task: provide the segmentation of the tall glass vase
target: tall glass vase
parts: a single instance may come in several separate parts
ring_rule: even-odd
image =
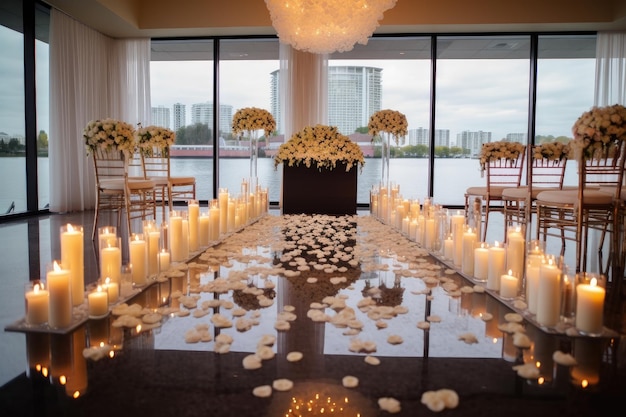
[[[258,149],[258,130],[249,130],[248,133],[249,140],[250,168],[250,178],[254,181],[257,177],[257,171]]]
[[[385,132],[381,132],[380,135],[382,146],[382,152],[381,156],[382,160],[382,174],[381,183],[388,191],[389,187],[389,172],[390,150],[390,146],[391,134]]]

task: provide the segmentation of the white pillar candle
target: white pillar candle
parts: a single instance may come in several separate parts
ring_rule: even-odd
[[[219,209],[220,221],[220,235],[226,234],[228,230],[228,206],[229,194],[227,188],[220,188],[218,194]]]
[[[451,235],[445,239],[444,244],[444,257],[448,260],[453,260],[454,254],[454,242]]]
[[[463,216],[462,211],[458,210],[456,214],[451,216],[450,221],[450,230],[453,237],[455,250],[454,251],[454,257],[453,261],[455,265],[460,267],[462,265],[463,249],[462,238],[465,221],[464,214]]]
[[[590,284],[579,284],[576,288],[577,297],[576,306],[576,317],[575,321],[576,327],[580,332],[587,334],[596,335],[602,333],[603,327],[603,314],[605,295],[605,289],[598,285],[596,278],[592,278]]]
[[[254,208],[256,205],[256,197],[254,193],[250,193],[248,197],[247,207],[248,211],[248,218],[251,220],[255,218],[256,217],[255,215]]]
[[[483,242],[480,247],[474,248],[474,268],[473,275],[476,280],[481,281],[486,281],[488,277],[489,255],[489,250]]]
[[[157,256],[159,252],[160,248],[160,231],[155,229],[149,232],[148,235],[147,248],[148,246],[148,257],[147,261],[148,267],[148,275],[151,276],[158,274],[158,260]]]
[[[204,247],[208,246],[209,242],[209,216],[208,212],[204,212],[200,214],[198,222],[198,247]]]
[[[524,259],[526,247],[525,240],[520,227],[511,230],[507,235],[507,263],[506,270],[512,270],[516,276],[522,276],[524,271]]]
[[[166,249],[162,249],[160,253],[158,254],[158,258],[159,272],[163,272],[168,270],[170,266],[170,254]]]
[[[98,286],[96,290],[88,294],[88,312],[90,318],[100,318],[106,316],[108,313],[108,295],[107,291],[103,290],[101,286]]]
[[[52,270],[48,271],[46,280],[47,281],[49,296],[49,306],[48,323],[51,328],[64,328],[70,326],[72,319],[71,285],[70,276],[70,270],[64,269],[55,261]]]
[[[403,220],[402,218],[402,233],[407,236],[409,235],[409,217],[407,216],[405,216]]]
[[[180,212],[173,211],[170,215],[169,220],[169,234],[170,240],[169,245],[173,262],[179,262],[183,260],[182,247],[182,216]]]
[[[118,238],[116,232],[116,228],[112,226],[106,226],[98,229],[98,241],[99,247],[98,245],[99,251],[106,247],[112,246],[116,246],[117,240]]]
[[[39,283],[34,283],[30,282],[25,293],[26,317],[27,324],[32,325],[40,325],[45,323],[48,321],[49,307],[49,292],[43,288],[43,284]]]
[[[417,229],[418,226],[417,219],[415,218],[411,220],[409,226],[409,239],[415,241],[416,237]]]
[[[537,304],[539,287],[540,265],[536,265],[533,261],[528,261],[526,268],[526,299],[528,311],[532,314],[537,314]]]
[[[422,214],[418,218],[417,223],[416,238],[416,242],[421,245],[425,244],[424,243],[425,229],[425,218]]]
[[[108,300],[109,304],[111,304],[117,302],[119,297],[119,285],[118,283],[113,281],[108,277],[106,277],[104,283],[102,287],[107,292],[108,296]]]
[[[489,247],[488,262],[488,266],[487,289],[498,291],[500,288],[500,284],[501,276],[506,273],[506,249],[500,245],[498,241],[495,241],[493,246]]]
[[[468,275],[472,275],[474,271],[474,248],[477,240],[477,236],[473,229],[469,228],[462,236],[462,272]]]
[[[113,282],[120,283],[120,274],[122,262],[122,257],[121,248],[118,246],[109,246],[101,249],[100,253],[101,267],[101,271],[100,275],[104,277],[109,277]]]
[[[145,240],[143,238],[142,234],[133,234],[129,241],[130,251],[130,262],[132,266],[132,282],[136,285],[142,286],[146,284],[147,280],[147,249]]]
[[[235,226],[236,204],[234,199],[230,198],[228,201],[227,210],[228,208],[227,225],[227,229],[229,233],[234,231],[235,230]]]
[[[65,226],[61,227],[61,263],[64,269],[70,270],[71,293],[72,305],[77,306],[84,303],[84,253],[83,230],[82,226],[75,226],[68,224]]]
[[[500,286],[500,296],[505,299],[512,299],[517,296],[518,284],[518,278],[512,275],[514,273],[509,269],[508,274],[501,275]]]
[[[189,220],[186,218],[182,218],[182,224],[181,247],[181,252],[182,260],[186,260],[189,256],[190,251],[189,230]]]
[[[195,200],[190,200],[188,204],[189,235],[189,250],[193,252],[197,251],[199,246],[199,203]]]
[[[209,241],[211,242],[215,241],[219,239],[220,229],[220,210],[216,202],[215,204],[212,204],[209,210]]]
[[[561,295],[561,290],[560,279],[561,271],[551,258],[541,265],[539,273],[537,305],[536,320],[540,325],[548,327],[553,327],[558,324],[560,317]]]
[[[435,242],[435,218],[428,218],[425,222],[424,243],[424,247],[431,252],[434,248]]]

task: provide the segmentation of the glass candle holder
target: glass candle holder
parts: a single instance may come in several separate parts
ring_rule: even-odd
[[[101,284],[103,289],[107,292],[108,296],[108,303],[113,304],[117,302],[119,298],[120,290],[120,286],[119,282],[112,281],[111,278],[108,277],[103,280],[101,280]]]
[[[121,267],[120,278],[120,296],[126,298],[134,293],[134,288],[132,278],[132,264],[126,264]]]
[[[78,306],[84,303],[85,282],[84,284],[84,250],[83,227],[71,224],[67,224],[60,227],[61,261],[65,269],[70,271],[71,292],[72,306]]]
[[[55,261],[47,267],[46,283],[48,287],[49,297],[49,306],[48,323],[51,328],[62,328],[69,327],[72,322],[71,279],[69,270],[65,269],[59,261]]]
[[[108,314],[108,293],[106,289],[103,289],[101,285],[97,285],[99,286],[95,290],[88,294],[88,313],[90,318],[94,319],[106,317]]]
[[[141,286],[145,285],[147,282],[147,244],[142,233],[133,233],[129,240],[130,263],[132,266],[132,280],[134,285]]]
[[[114,236],[106,239],[106,246],[101,246],[100,251],[100,276],[103,278],[110,278],[112,282],[120,283],[120,274],[122,262],[122,249],[121,238]]]

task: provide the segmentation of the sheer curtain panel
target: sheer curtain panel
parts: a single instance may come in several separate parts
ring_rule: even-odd
[[[114,40],[80,23],[56,9],[52,9],[50,23],[50,139],[49,143],[50,185],[50,212],[80,211],[95,208],[95,177],[92,164],[86,154],[82,133],[89,120],[111,117],[133,124],[140,123],[150,123],[149,71],[150,53],[150,39]]]
[[[622,32],[600,32],[597,34],[596,53],[596,85],[595,90],[594,105],[599,106],[618,104],[626,105],[626,33]]]

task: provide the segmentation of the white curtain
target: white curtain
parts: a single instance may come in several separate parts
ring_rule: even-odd
[[[327,110],[328,102],[328,60],[327,55],[315,54],[296,50],[289,45],[280,43],[280,96],[282,102],[285,140],[289,139],[291,135],[309,125],[328,124],[328,114]]]
[[[597,34],[596,47],[596,79],[594,99],[594,104],[598,106],[603,106],[617,104],[626,104],[626,32],[600,32]]]
[[[50,100],[49,183],[51,212],[66,212],[92,209],[95,205],[95,176],[92,162],[86,155],[82,133],[84,127],[90,120],[111,117],[133,124],[140,123],[149,124],[151,115],[149,88],[150,39],[116,40],[103,35],[52,8],[50,26]]]

